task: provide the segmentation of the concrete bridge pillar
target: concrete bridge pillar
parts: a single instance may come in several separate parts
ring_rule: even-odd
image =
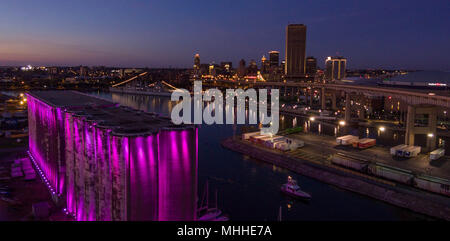
[[[436,148],[436,136],[437,114],[437,107],[428,105],[415,105],[417,106],[410,105],[408,108],[406,124],[405,144],[410,145],[415,145],[415,135],[426,135],[426,146],[422,148],[422,152],[430,152]]]
[[[346,93],[345,110],[345,122],[348,123],[350,122],[351,118],[351,106],[350,101],[351,103],[350,94],[348,93]]]
[[[359,110],[358,117],[360,120],[364,120],[365,118],[365,109],[364,108],[360,108]]]
[[[335,111],[336,109],[337,111],[336,100],[336,94],[337,93],[333,92],[331,98],[331,109]]]
[[[305,105],[308,106],[308,92],[306,88],[304,91],[305,101]]]
[[[323,86],[321,89],[321,109],[324,110],[326,109],[326,102],[325,89]]]
[[[311,88],[310,91],[310,105],[312,108],[313,104],[314,90]]]

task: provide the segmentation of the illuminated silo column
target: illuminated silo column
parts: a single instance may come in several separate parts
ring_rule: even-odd
[[[185,129],[162,129],[159,134],[159,201],[159,220],[164,221],[169,220],[173,221],[182,220],[195,220],[196,216],[197,180],[196,174],[197,170],[196,128],[187,128]]]
[[[76,209],[76,220],[81,221],[86,220],[84,197],[85,197],[85,185],[84,168],[85,163],[84,158],[84,142],[83,138],[84,130],[84,122],[80,116],[74,115],[74,167],[75,187]]]
[[[96,220],[107,221],[111,221],[111,188],[112,190],[111,181],[110,163],[109,156],[109,142],[108,131],[102,128],[95,127],[96,129],[96,168],[97,166],[96,177],[97,175],[95,186],[96,193],[96,197],[98,204],[97,216]]]
[[[130,137],[129,140],[130,151],[129,178],[129,197],[128,202],[129,212],[128,216],[130,221],[144,221],[148,220],[153,221],[158,221],[158,150],[157,135]]]
[[[74,161],[74,145],[75,147],[74,138],[74,123],[72,113],[67,113],[66,111],[65,116],[65,154],[66,176],[65,184],[66,186],[66,201],[67,211],[73,215],[76,211],[75,187],[75,174],[74,170],[75,168]]]
[[[56,114],[56,119],[57,141],[57,146],[58,150],[57,154],[58,166],[58,183],[57,187],[58,201],[63,201],[58,199],[61,197],[65,194],[65,187],[66,189],[65,182],[65,144],[66,140],[65,125],[65,116],[64,112],[65,111],[60,108],[55,108]]]
[[[47,104],[37,99],[31,95],[28,95],[29,117],[29,145],[30,153],[33,157],[34,162],[39,166],[40,172],[42,172],[43,180],[53,195],[57,194],[58,178],[58,146],[55,116],[54,109]]]
[[[85,194],[84,198],[85,208],[85,220],[92,221],[96,221],[96,208],[95,179],[96,164],[95,151],[96,140],[95,135],[95,129],[93,123],[88,121],[84,117],[84,150],[84,180]]]
[[[127,137],[124,137],[112,135],[111,148],[111,164],[112,186],[112,204],[111,208],[112,216],[112,220],[116,220],[118,221],[127,219],[127,186],[128,146],[128,141]]]

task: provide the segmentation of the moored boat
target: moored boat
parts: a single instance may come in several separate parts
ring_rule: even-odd
[[[291,176],[288,176],[288,181],[287,183],[282,185],[281,190],[284,193],[291,196],[298,198],[310,199],[312,196],[309,194],[301,190],[301,189],[297,183],[296,179],[295,181]]]

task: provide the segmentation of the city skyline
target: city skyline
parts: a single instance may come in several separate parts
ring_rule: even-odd
[[[51,65],[70,66],[85,65],[92,66],[192,68],[192,56],[199,52],[203,63],[230,61],[237,67],[240,59],[258,61],[271,50],[280,51],[280,60],[285,59],[285,27],[290,23],[305,24],[308,28],[307,37],[306,56],[315,56],[319,67],[323,68],[327,56],[343,55],[349,60],[349,68],[392,68],[438,70],[450,70],[448,55],[450,48],[447,43],[450,33],[447,24],[450,17],[446,14],[449,9],[443,0],[425,4],[420,1],[411,1],[364,3],[349,1],[345,4],[340,3],[292,2],[253,1],[234,3],[216,2],[207,5],[200,1],[195,4],[179,2],[163,3],[152,3],[109,1],[86,4],[51,1],[37,3],[30,1],[19,2],[8,1],[0,11],[0,30],[3,34],[0,38],[0,66],[21,65]],[[423,11],[417,12],[417,7]]]

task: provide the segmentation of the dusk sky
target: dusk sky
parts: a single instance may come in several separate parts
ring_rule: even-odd
[[[74,1],[58,0],[3,0],[0,9],[0,66],[32,64],[37,65],[98,65],[128,67],[192,67],[194,53],[200,53],[202,63],[233,61],[234,66],[242,57],[248,62],[253,58],[259,63],[261,57],[271,50],[278,50],[284,59],[285,28],[288,23],[302,23],[307,25],[307,54],[316,57],[321,67],[326,56],[339,55],[348,57],[348,68],[399,68],[441,70],[450,71],[450,4],[448,0],[436,1],[411,0],[405,1],[321,1],[317,0],[299,1],[271,1],[267,0],[251,1],[194,1],[181,0],[177,1],[97,0]]]

